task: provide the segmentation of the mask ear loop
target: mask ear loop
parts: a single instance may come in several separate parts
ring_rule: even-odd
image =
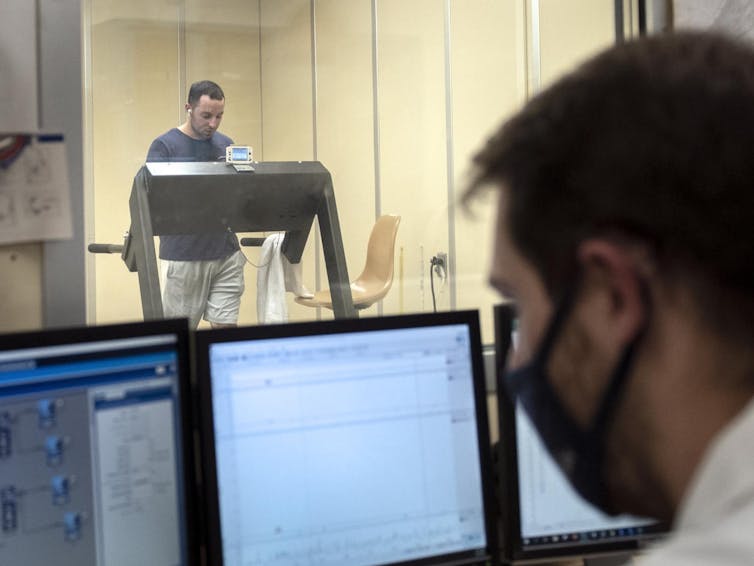
[[[598,437],[602,436],[600,432],[604,433],[612,418],[618,401],[627,381],[638,347],[642,343],[649,325],[649,313],[651,309],[651,297],[647,283],[644,279],[640,279],[640,294],[646,313],[641,326],[629,345],[625,349],[614,372],[606,391],[603,395],[599,408],[591,427],[591,433]]]
[[[554,344],[560,333],[561,328],[570,314],[576,298],[577,292],[580,287],[581,276],[577,276],[575,280],[568,286],[561,296],[550,324],[533,361],[539,367],[543,367],[549,357]]]

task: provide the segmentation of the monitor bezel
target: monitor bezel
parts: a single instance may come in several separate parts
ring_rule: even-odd
[[[515,306],[511,303],[503,303],[493,306],[495,343],[495,385],[498,410],[499,440],[495,447],[498,478],[498,493],[500,513],[500,534],[502,558],[506,563],[577,558],[593,558],[618,554],[636,553],[646,546],[658,540],[668,529],[667,524],[655,523],[642,535],[591,543],[578,543],[553,547],[529,547],[524,545],[521,532],[516,423],[515,418],[515,406],[506,389],[504,383],[508,355],[512,347],[516,315]]]
[[[499,547],[497,540],[497,504],[494,492],[492,459],[478,311],[465,310],[448,312],[340,319],[230,328],[198,330],[194,335],[199,408],[198,434],[201,446],[201,465],[203,509],[207,519],[206,525],[215,526],[205,531],[208,563],[223,566],[221,522],[217,482],[211,382],[209,367],[209,352],[212,344],[225,342],[358,332],[367,332],[393,329],[462,324],[468,327],[469,331],[476,411],[482,488],[487,543],[484,555],[473,551],[462,552],[447,556],[447,562],[436,557],[399,563],[405,566],[417,566],[429,564],[496,564]]]
[[[195,462],[196,458],[192,425],[194,418],[194,400],[191,369],[190,332],[187,319],[162,319],[149,321],[83,326],[75,326],[7,333],[0,333],[0,351],[18,350],[97,342],[171,334],[176,336],[175,346],[178,366],[177,403],[179,413],[176,417],[180,428],[181,446],[180,468],[182,488],[178,495],[182,504],[184,524],[180,526],[183,557],[187,566],[199,566],[200,539],[196,534],[201,533],[195,487],[197,483]]]

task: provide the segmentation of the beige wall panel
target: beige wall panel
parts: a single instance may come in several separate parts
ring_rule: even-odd
[[[280,161],[312,160],[314,156],[313,129],[311,31],[311,13],[309,0],[261,0],[261,19],[262,23],[261,56],[262,119],[263,131],[261,154],[256,156],[257,160]],[[314,288],[316,268],[315,245],[316,231],[313,227],[302,260],[303,280],[307,287]],[[288,297],[289,316],[291,320],[311,319],[316,317],[316,310],[295,304],[289,292]],[[255,293],[256,277],[256,272],[247,281],[247,294]]]
[[[42,244],[25,244],[0,246],[0,332],[38,329],[42,327],[42,292],[41,288],[42,272]]]
[[[443,3],[435,0],[386,0],[378,2],[378,81],[382,211],[400,214],[403,218],[398,236],[398,274],[392,291],[384,300],[385,313],[432,311],[432,300],[428,270],[430,257],[437,252],[448,250],[448,223],[446,161],[444,47]],[[447,309],[447,294],[438,297],[438,309]]]
[[[235,143],[252,146],[256,150],[262,144],[261,121],[261,95],[259,78],[258,37],[258,28],[250,29],[237,28],[223,29],[197,29],[193,25],[187,35],[187,81],[186,90],[195,81],[207,79],[217,82],[224,91],[226,99],[224,118],[220,128],[221,132],[231,137]],[[216,61],[222,61],[225,54],[237,50],[241,53],[219,65]]]
[[[491,133],[524,102],[525,91],[524,87],[523,12],[520,3],[500,2],[493,0],[455,0],[451,5],[451,53],[453,108],[453,156],[456,172],[456,191],[459,199],[468,181],[468,173],[473,155],[479,151]],[[491,198],[480,198],[473,208],[474,216],[468,215],[460,206],[455,216],[456,228],[456,259],[457,309],[479,308],[482,325],[482,338],[484,343],[494,343],[492,305],[499,301],[498,295],[489,287],[488,276],[492,253],[493,226],[495,215],[495,201]]]
[[[91,21],[94,26],[107,22],[119,21],[138,21],[144,23],[150,22],[155,23],[172,23],[176,21],[178,1],[172,0],[136,0],[124,2],[123,0],[90,0],[92,6]]]
[[[128,200],[134,176],[144,162],[149,145],[154,138],[170,128],[178,125],[182,114],[177,102],[180,98],[179,87],[178,28],[176,24],[112,20],[102,17],[103,23],[92,27],[92,71],[94,219],[94,233],[89,240],[106,243],[122,243],[124,233],[130,226]],[[128,271],[120,257],[116,255],[97,255],[95,262],[95,296],[96,322],[100,323],[142,319],[142,314],[137,275]],[[150,4],[149,0],[141,0],[145,8]]]
[[[365,262],[368,238],[375,219],[374,134],[372,76],[372,55],[371,0],[319,0],[316,5],[317,67],[317,158],[331,171],[349,275],[352,280],[361,272]],[[323,257],[320,278],[324,287],[328,286]],[[377,312],[376,304],[362,314],[366,316]],[[322,313],[323,317],[331,317],[330,311]]]
[[[239,26],[248,27],[251,23],[255,28],[258,24],[259,12],[259,0],[181,0],[186,2],[186,21],[188,25],[222,26],[231,28]],[[242,50],[236,50],[234,54],[243,55]],[[163,0],[174,3],[176,0]]]
[[[575,1],[553,0],[540,0],[540,8],[541,84],[544,87],[592,55],[615,43],[615,17],[613,0],[581,0]]]
[[[261,0],[262,34],[261,56],[263,141],[261,158],[268,161],[311,160],[313,155],[313,136],[310,4],[308,0]]]

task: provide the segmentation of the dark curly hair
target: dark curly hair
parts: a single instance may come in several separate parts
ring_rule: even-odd
[[[187,103],[194,108],[199,101],[202,95],[206,95],[213,100],[224,100],[225,96],[223,91],[217,83],[209,80],[201,80],[193,83],[189,90]]]
[[[552,297],[573,279],[576,269],[575,249],[585,237],[611,234],[639,242],[650,250],[663,278],[689,287],[707,320],[750,340],[754,326],[754,51],[750,46],[713,33],[681,32],[620,44],[596,56],[533,98],[520,112],[498,130],[474,158],[475,172],[464,199],[468,199],[486,185],[507,186],[509,193],[509,217],[503,222],[518,250],[536,267]]]

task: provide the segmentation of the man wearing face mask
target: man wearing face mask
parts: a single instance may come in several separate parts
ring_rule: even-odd
[[[543,441],[579,493],[608,514],[631,513],[670,522],[674,530],[664,542],[637,562],[650,565],[751,565],[754,559],[754,190],[754,49],[727,38],[699,33],[679,33],[621,44],[599,55],[531,100],[518,115],[502,126],[475,158],[476,171],[467,199],[489,184],[499,191],[498,221],[491,281],[498,290],[515,301],[519,317],[519,342],[505,383],[528,412]]]
[[[215,328],[236,325],[244,286],[244,272],[245,260],[235,234],[228,232],[211,234],[164,235],[160,237],[160,249],[163,309],[166,317],[188,317],[193,329],[203,317]],[[203,80],[191,85],[185,107],[187,115],[185,122],[156,138],[148,150],[147,161],[215,161],[225,157],[225,148],[234,141],[217,130],[224,115],[225,99],[222,89],[213,81]]]

